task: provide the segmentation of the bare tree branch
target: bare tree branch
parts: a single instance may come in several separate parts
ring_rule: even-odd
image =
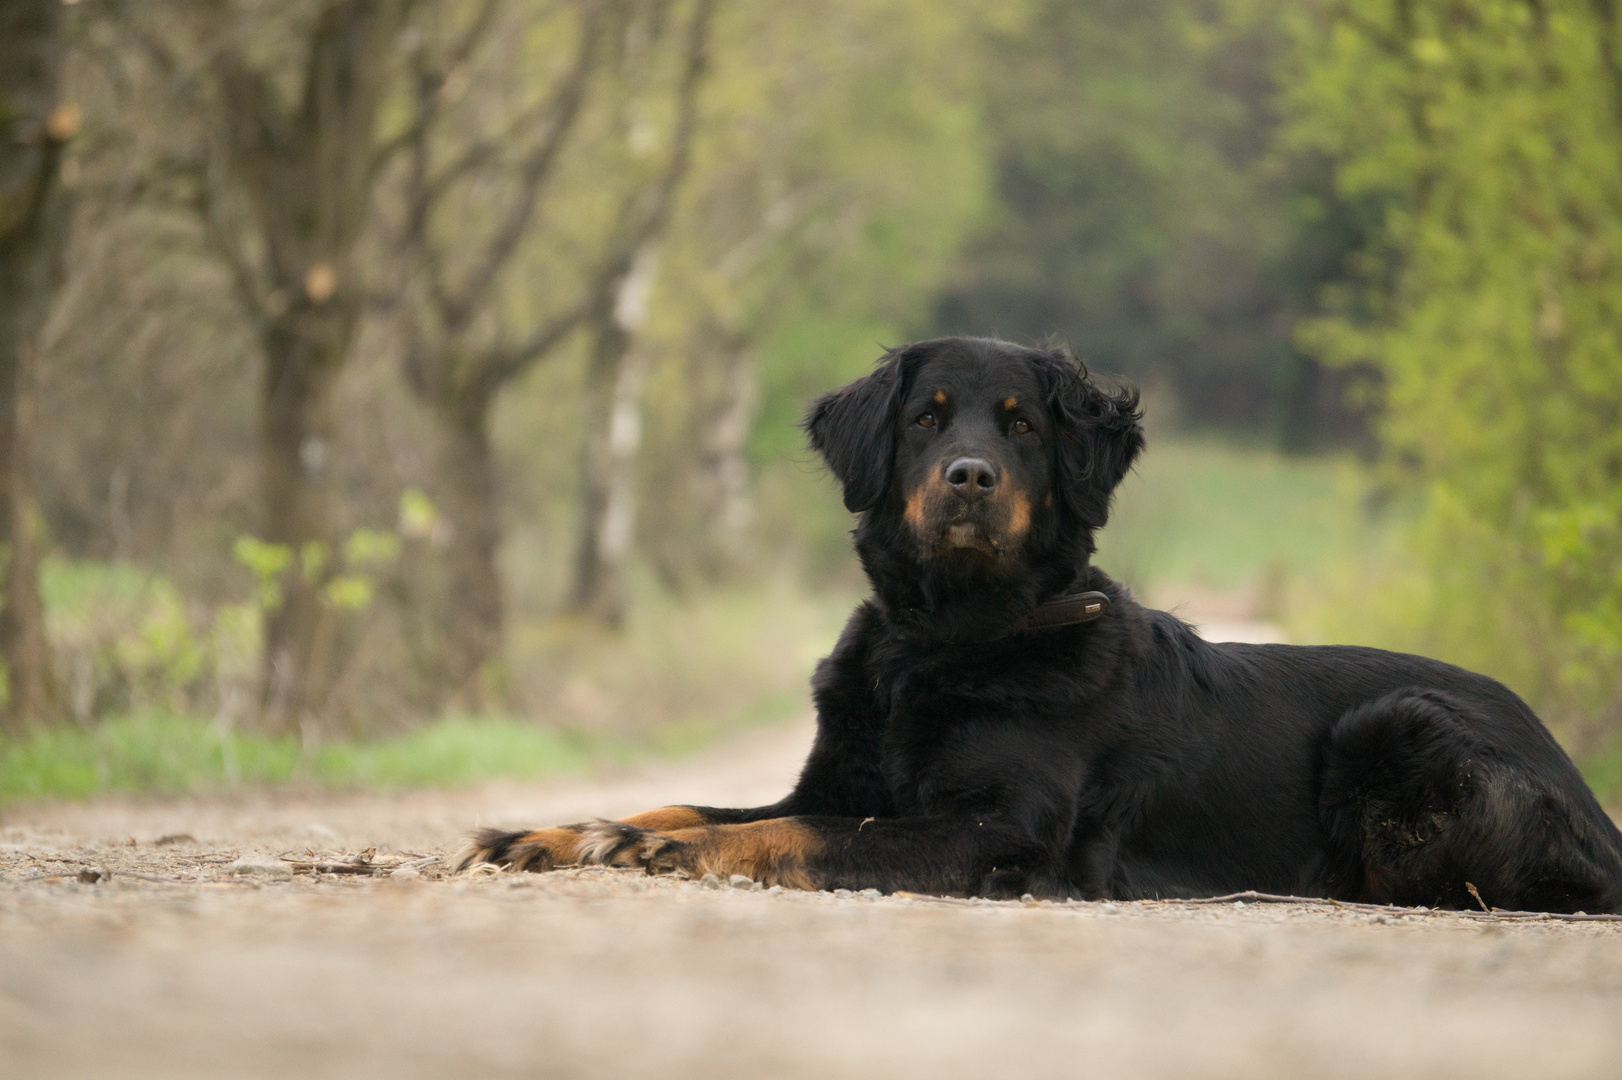
[[[589,297],[548,322],[518,345],[491,349],[483,354],[469,382],[471,393],[489,399],[507,382],[520,374],[536,361],[550,353],[585,320],[591,309]]]
[[[447,295],[443,312],[447,325],[459,329],[467,324],[492,282],[516,250],[531,219],[542,188],[552,175],[558,156],[579,114],[596,61],[603,33],[608,5],[594,2],[586,12],[575,59],[552,96],[551,118],[545,133],[525,159],[519,169],[519,194],[493,232],[491,245],[469,273],[457,295]]]
[[[484,0],[469,27],[447,52],[443,62],[433,71],[417,63],[414,73],[418,78],[418,106],[411,123],[404,131],[379,145],[373,155],[369,171],[374,177],[399,153],[409,149],[426,134],[426,127],[438,112],[432,106],[448,75],[464,65],[492,27],[499,0]],[[430,108],[424,109],[422,91],[424,78],[433,79],[434,94],[429,100]]]
[[[523,373],[529,366],[548,353],[592,314],[611,304],[623,279],[630,273],[638,251],[661,232],[670,214],[674,193],[690,166],[691,146],[698,122],[697,95],[707,63],[709,36],[716,0],[700,0],[688,29],[683,70],[678,87],[677,121],[669,159],[651,190],[632,193],[622,202],[615,235],[608,246],[608,254],[579,302],[518,345],[493,349],[485,354],[471,382],[477,393],[491,396],[505,383]]]
[[[266,314],[261,284],[249,261],[240,248],[239,238],[231,235],[232,230],[221,221],[219,213],[219,197],[215,189],[216,183],[205,168],[199,182],[195,208],[203,224],[205,244],[222,259],[230,272],[233,289],[244,309],[255,322],[262,321]]]
[[[692,140],[697,127],[698,113],[697,100],[699,87],[708,62],[708,44],[716,0],[699,0],[689,28],[684,71],[678,93],[678,116],[671,156],[657,185],[646,217],[629,247],[633,257],[636,249],[663,229],[669,215],[675,191],[687,172],[690,162]]]

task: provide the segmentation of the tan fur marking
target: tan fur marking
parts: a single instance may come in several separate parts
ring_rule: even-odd
[[[1044,497],[1043,503],[1044,507],[1051,508],[1053,504],[1053,494],[1050,490]]]
[[[581,858],[582,827],[570,826],[532,830],[516,840],[509,850],[511,867],[516,870],[546,871],[561,866],[577,865]]]
[[[1012,493],[1010,514],[1007,530],[1009,537],[1016,539],[1023,536],[1029,529],[1031,521],[1031,504],[1029,498],[1022,492],[1017,490]]]
[[[1011,396],[1003,401],[1003,408],[1006,410],[1011,410],[1017,407],[1018,403],[1017,397]]]
[[[905,506],[904,517],[907,522],[917,534],[922,535],[925,528],[925,524],[923,511],[924,493],[923,487],[919,487],[908,496]]]
[[[690,807],[670,806],[636,814],[619,820],[626,824],[653,831],[665,832],[702,826],[705,822],[704,816]]]
[[[816,833],[788,817],[751,823],[679,830],[648,839],[647,856],[651,869],[681,869],[694,876],[712,873],[724,880],[733,874],[742,874],[765,884],[808,890],[815,888],[806,863],[822,851],[823,845]]]
[[[942,390],[938,390],[933,397],[934,404],[943,405],[947,403],[947,394]]]

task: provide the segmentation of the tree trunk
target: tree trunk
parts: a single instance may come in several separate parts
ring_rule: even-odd
[[[700,468],[694,474],[700,488],[693,497],[708,508],[711,555],[709,570],[712,577],[722,577],[747,557],[749,529],[755,517],[747,454],[748,438],[754,422],[757,398],[753,359],[744,343],[733,341],[723,354],[719,399],[703,410],[714,417],[701,434]]]
[[[491,662],[498,660],[502,641],[504,614],[498,558],[500,538],[498,498],[489,428],[489,401],[481,400],[453,409],[448,407],[437,410],[443,437],[441,509],[450,523],[444,665],[447,685],[452,689],[452,705],[471,712],[483,711],[490,705]]]
[[[294,559],[281,578],[281,604],[266,612],[264,628],[263,721],[271,731],[309,723],[309,713],[323,705],[334,667],[331,634],[322,632],[322,622],[334,615],[321,601],[321,591],[335,557],[330,453],[334,442],[333,398],[336,379],[352,332],[353,316],[329,301],[330,311],[305,305],[271,322],[264,335],[265,368],[260,403],[260,477],[265,518],[264,539],[290,548]]]
[[[32,375],[38,361],[38,337],[60,269],[66,217],[56,179],[63,143],[78,130],[77,109],[57,101],[61,52],[61,0],[12,0],[0,5],[0,544],[5,547],[5,595],[0,610],[0,651],[6,663],[7,690],[4,726],[14,731],[46,716],[50,706],[50,666],[38,580],[40,541],[30,482],[29,441],[32,418]]]
[[[337,666],[335,611],[320,598],[336,557],[331,485],[335,384],[350,347],[361,299],[352,254],[365,228],[374,183],[375,124],[391,71],[390,57],[405,15],[404,0],[340,0],[324,5],[310,30],[300,100],[289,113],[267,74],[249,64],[246,50],[223,22],[218,31],[228,40],[213,63],[226,113],[230,176],[251,208],[258,237],[229,239],[222,246],[260,323],[265,365],[260,406],[264,538],[291,549],[293,561],[283,576],[280,604],[265,614],[260,722],[272,731],[296,724],[309,736],[318,725]]]
[[[641,364],[630,358],[635,332],[643,322],[657,261],[655,244],[645,243],[611,295],[614,302],[593,314],[594,341],[584,392],[584,428],[580,458],[580,518],[576,547],[574,583],[570,601],[571,610],[617,629],[623,623],[627,601],[622,573],[634,526],[635,492],[635,458],[641,436]]]

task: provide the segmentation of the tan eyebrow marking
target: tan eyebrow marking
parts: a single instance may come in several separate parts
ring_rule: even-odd
[[[944,390],[938,390],[933,397],[933,401],[938,405],[944,405],[947,401],[947,396]]]
[[[1012,410],[1018,405],[1018,401],[1016,397],[1010,395],[1003,403],[1004,410]]]

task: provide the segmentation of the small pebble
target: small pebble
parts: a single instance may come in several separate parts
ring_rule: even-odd
[[[874,900],[882,898],[882,894],[877,888],[867,888],[856,894],[865,899],[872,899]]]
[[[728,878],[728,883],[732,888],[739,889],[751,889],[755,884],[754,880],[745,875],[739,874],[733,874]]]
[[[420,880],[423,876],[421,870],[414,867],[407,866],[394,869],[389,876],[391,880],[399,880],[403,881]]]
[[[780,885],[773,885],[765,890],[769,894],[777,894],[783,892],[783,887]]]
[[[707,873],[701,877],[698,883],[700,887],[708,889],[719,889],[722,885],[717,875]]]
[[[226,866],[226,874],[233,876],[260,876],[281,878],[293,876],[293,870],[283,862],[252,856],[245,856]]]
[[[1020,898],[1021,903],[1028,906],[1035,906],[1038,902],[1032,893],[1025,893]]]
[[[1119,912],[1119,908],[1115,904],[1109,903],[1104,903],[1099,905],[1097,909],[1100,913],[1107,914],[1114,914]]]
[[[833,890],[833,895],[838,898],[847,899],[853,896],[855,894],[850,889],[840,888]]]

